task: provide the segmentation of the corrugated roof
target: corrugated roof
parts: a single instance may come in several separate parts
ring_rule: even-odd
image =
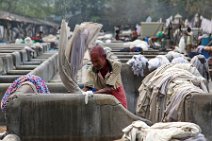
[[[36,24],[44,25],[53,26],[53,27],[58,26],[58,24],[51,22],[38,19],[32,18],[30,18],[22,16],[8,12],[4,11],[0,11],[0,19],[5,20],[19,22],[31,23]]]

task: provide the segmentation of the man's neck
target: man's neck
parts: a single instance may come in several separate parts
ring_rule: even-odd
[[[104,79],[105,77],[105,76],[109,71],[109,66],[107,60],[103,68],[99,70],[101,71],[100,72]]]

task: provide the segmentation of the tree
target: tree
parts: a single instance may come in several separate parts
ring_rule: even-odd
[[[0,0],[0,8],[6,11],[13,12],[11,13],[16,13],[21,15],[33,17],[40,18],[44,18],[52,13],[53,9],[54,9],[54,5],[51,4],[52,0]]]

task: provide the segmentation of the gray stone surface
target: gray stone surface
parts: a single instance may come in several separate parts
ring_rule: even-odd
[[[145,121],[149,124],[152,124],[148,121],[140,118],[127,111],[114,97],[106,95],[95,95],[89,98],[88,104],[85,104],[85,96],[78,94],[54,94],[50,95],[17,95],[17,98],[12,100],[8,103],[7,122],[7,127],[8,131],[16,134],[20,137],[22,141],[79,141],[110,141],[114,139],[119,139],[122,135],[122,129],[130,124],[134,121],[139,119]]]
[[[138,91],[138,89],[142,82],[143,78],[144,77],[139,76],[135,76],[132,71],[130,66],[126,64],[122,64],[122,68],[121,72],[122,82],[123,83],[127,98],[128,108],[128,110],[132,112],[133,113],[135,113],[137,98],[139,94]]]
[[[28,74],[36,75],[40,77],[46,81],[47,82],[51,80],[56,74],[58,71],[58,54],[55,54],[53,55],[49,58],[46,60],[40,65],[35,69]]]
[[[190,122],[192,122],[198,124],[201,128],[203,133],[209,141],[211,141],[212,139],[212,103],[212,94],[194,94],[192,95],[186,99],[185,104],[185,121]]]
[[[11,83],[16,79],[22,75],[0,75],[0,82],[3,83]]]

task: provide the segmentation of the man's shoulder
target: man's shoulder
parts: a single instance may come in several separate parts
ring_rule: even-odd
[[[110,64],[111,62],[112,67],[121,67],[122,65],[120,61],[116,60],[109,60]]]
[[[87,71],[88,73],[93,74],[97,73],[99,71],[97,70],[92,66],[94,65],[90,65],[89,67],[88,65]]]

